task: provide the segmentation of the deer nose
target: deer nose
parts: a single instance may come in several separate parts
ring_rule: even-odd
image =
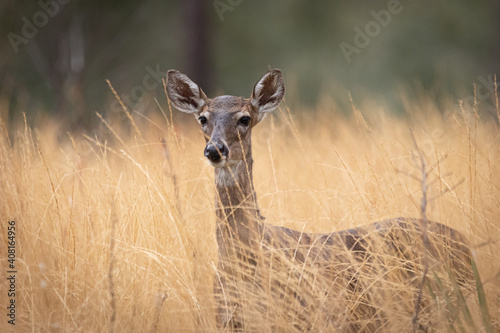
[[[204,156],[208,158],[210,161],[215,163],[219,162],[222,158],[223,155],[227,158],[228,154],[228,150],[225,146],[225,145],[218,143],[214,143],[216,144],[211,144],[206,146],[204,153]]]

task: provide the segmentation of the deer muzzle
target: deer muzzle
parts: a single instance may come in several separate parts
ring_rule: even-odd
[[[224,144],[211,142],[206,147],[204,151],[204,156],[213,164],[217,164],[224,160],[226,160],[228,157],[229,150],[228,149]]]

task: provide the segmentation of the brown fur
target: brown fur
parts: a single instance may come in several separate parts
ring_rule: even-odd
[[[401,311],[401,318],[408,318],[413,309],[425,262],[430,270],[445,281],[450,269],[460,283],[465,284],[472,279],[470,268],[470,252],[465,239],[459,232],[440,223],[411,218],[396,218],[353,229],[327,234],[309,234],[264,223],[259,210],[253,184],[251,138],[251,130],[263,117],[261,110],[271,111],[281,101],[284,91],[283,81],[279,70],[273,70],[265,75],[255,87],[250,99],[230,96],[222,96],[210,99],[203,97],[204,105],[200,108],[181,99],[191,97],[192,92],[176,91],[185,96],[170,96],[174,105],[182,110],[209,119],[202,128],[207,144],[224,143],[229,151],[227,158],[215,167],[216,191],[216,234],[218,249],[218,267],[215,275],[214,290],[217,306],[217,323],[219,328],[234,331],[262,331],[261,321],[287,323],[289,328],[271,327],[271,331],[289,330],[310,331],[328,330],[347,332],[371,332],[396,329],[401,326],[408,329],[411,323],[387,322],[386,311]],[[422,328],[433,325],[433,314],[428,300],[423,300]],[[168,86],[192,87],[197,85],[176,82],[185,79],[176,72],[169,72]],[[408,289],[393,294],[388,286],[405,284]],[[422,228],[426,222],[429,240],[424,247]],[[238,124],[244,115],[252,117],[248,127]],[[260,84],[259,93],[254,90]],[[390,318],[399,318],[393,314]]]

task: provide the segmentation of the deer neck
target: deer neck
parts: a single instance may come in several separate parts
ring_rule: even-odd
[[[264,219],[260,214],[254,189],[252,173],[253,162],[250,149],[244,161],[237,162],[224,167],[215,169],[216,201],[216,205],[217,228],[216,232],[220,255],[227,255],[231,252],[230,248],[234,246],[236,240],[239,245],[243,244],[246,247],[253,248],[258,244],[261,227],[260,219]]]

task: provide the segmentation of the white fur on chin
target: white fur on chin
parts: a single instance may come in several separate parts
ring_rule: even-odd
[[[239,176],[241,172],[240,168],[243,167],[244,163],[243,161],[238,161],[231,163],[224,163],[220,165],[216,165],[215,177],[215,181],[217,186],[225,186],[223,187],[235,186],[239,181]]]

